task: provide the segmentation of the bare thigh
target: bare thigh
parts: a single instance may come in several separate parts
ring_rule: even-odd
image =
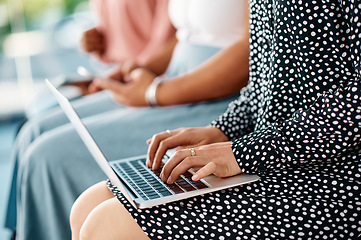
[[[103,181],[96,184],[89,188],[81,194],[74,204],[72,208],[70,218],[70,222],[72,227],[72,231],[78,232],[82,226],[85,220],[93,209],[103,202],[114,197],[114,196],[107,187],[106,182]]]
[[[145,239],[149,240],[149,239],[133,218],[119,201],[116,197],[105,201],[96,207],[89,215],[85,221],[81,229],[80,234],[80,239],[106,239],[110,240],[135,239],[140,240]]]

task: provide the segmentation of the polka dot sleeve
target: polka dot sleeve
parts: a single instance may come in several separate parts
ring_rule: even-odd
[[[361,75],[361,1],[350,0],[348,1],[343,1],[342,6],[343,10],[345,19],[349,29],[348,34],[348,39],[350,43],[351,55],[350,59],[352,62],[354,67],[358,73],[359,78]]]
[[[357,81],[351,81],[346,87],[338,89],[334,94],[330,93],[326,93],[321,97],[306,111],[299,110],[294,114],[292,118],[282,121],[280,120],[265,129],[257,131],[235,140],[232,143],[233,152],[243,172],[250,173],[264,174],[273,169],[277,169],[286,168],[307,161],[314,161],[320,159],[332,159],[340,157],[352,151],[357,151],[361,149],[361,90],[360,79]]]
[[[249,86],[242,90],[238,99],[230,103],[228,108],[226,112],[220,116],[217,120],[213,121],[211,125],[216,127],[220,129],[229,139],[235,139],[240,137],[251,132],[254,128],[254,122],[252,110],[250,100],[251,99],[249,92],[253,90],[253,88]]]

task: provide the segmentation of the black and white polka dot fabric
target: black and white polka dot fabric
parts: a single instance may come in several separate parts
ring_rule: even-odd
[[[211,123],[219,128],[231,139],[233,151],[242,170],[247,173],[255,173],[261,175],[261,180],[251,184],[144,210],[135,210],[108,181],[109,187],[129,211],[147,235],[153,239],[361,239],[361,58],[361,1],[288,0],[290,1],[251,0],[250,7],[251,36],[250,41],[250,85],[242,91],[238,100],[230,104],[229,109],[217,120]]]

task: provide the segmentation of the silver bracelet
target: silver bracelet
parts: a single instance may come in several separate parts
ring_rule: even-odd
[[[157,89],[159,85],[165,78],[165,76],[163,75],[161,76],[157,76],[159,77],[154,78],[153,82],[149,85],[145,93],[145,99],[147,103],[151,106],[158,106],[157,98],[156,93],[157,95]]]

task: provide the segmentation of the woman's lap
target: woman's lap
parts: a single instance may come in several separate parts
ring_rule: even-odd
[[[14,156],[15,160],[18,160],[26,150],[31,143],[35,139],[44,133],[52,130],[65,124],[69,123],[69,119],[66,116],[63,111],[60,107],[57,107],[42,115],[37,116],[28,120],[21,129],[17,137],[14,150]],[[74,107],[81,118],[83,118],[95,115],[101,114],[105,112],[115,110],[120,108],[120,106],[114,102],[111,98],[110,94],[106,92],[100,92],[92,96],[86,97],[72,101]]]
[[[201,239],[250,239],[255,238],[259,239],[272,238],[278,239],[321,238],[333,239],[339,237],[350,239],[357,238],[361,233],[361,196],[360,171],[361,167],[360,156],[353,158],[349,157],[340,161],[300,166],[295,168],[275,172],[263,177],[257,182],[210,194],[143,210],[135,210],[120,193],[117,197],[136,220],[142,229],[153,239],[187,239],[196,236]],[[341,190],[334,186],[342,186]]]

